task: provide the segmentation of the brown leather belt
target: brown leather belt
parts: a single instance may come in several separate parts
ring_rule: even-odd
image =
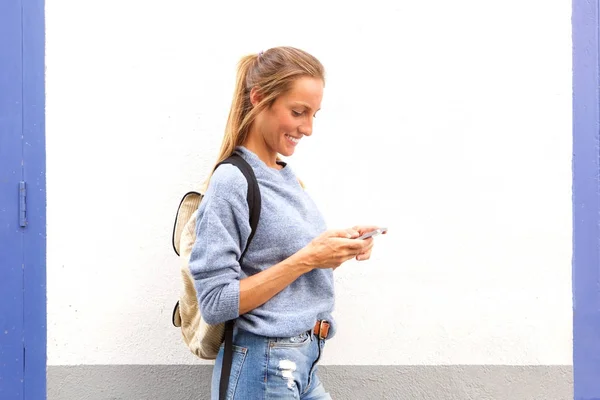
[[[314,327],[313,332],[315,336],[319,337],[319,339],[326,339],[328,336],[330,325],[329,321],[323,320],[317,320],[317,321]]]

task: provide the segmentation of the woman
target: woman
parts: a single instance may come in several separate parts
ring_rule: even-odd
[[[246,179],[240,170],[229,164],[219,166],[209,178],[206,193],[198,211],[197,228],[205,232],[196,239],[190,258],[190,270],[195,282],[201,313],[208,324],[216,324],[235,319],[233,362],[229,381],[228,398],[241,399],[330,399],[317,375],[317,364],[326,341],[335,335],[337,325],[331,314],[334,307],[334,286],[333,271],[348,259],[367,260],[370,256],[374,239],[356,240],[358,236],[377,227],[366,226],[343,230],[327,230],[322,215],[289,166],[279,159],[279,155],[290,157],[303,138],[311,136],[315,114],[320,108],[324,85],[324,68],[318,60],[306,52],[290,47],[279,47],[242,58],[239,64],[234,96],[218,163],[237,151],[251,166],[258,180],[262,201],[260,219],[255,235],[247,249],[241,266],[239,260],[250,234]],[[222,346],[215,363],[212,382],[212,398],[217,399],[223,354]]]

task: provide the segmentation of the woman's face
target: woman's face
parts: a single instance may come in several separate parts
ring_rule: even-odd
[[[312,134],[313,122],[316,113],[321,107],[324,85],[321,79],[309,77],[301,77],[294,82],[290,91],[278,97],[270,108],[265,109],[256,117],[255,122],[258,134],[262,136],[266,145],[268,153],[278,153],[284,156],[291,156],[301,139]]]

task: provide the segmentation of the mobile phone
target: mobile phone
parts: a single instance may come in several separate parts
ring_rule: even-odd
[[[381,234],[385,233],[387,230],[387,228],[380,228],[366,233],[356,239],[365,239]]]

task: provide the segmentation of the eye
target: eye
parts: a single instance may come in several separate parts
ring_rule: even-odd
[[[300,111],[292,110],[293,115],[297,117],[301,116],[303,114],[303,110],[302,112]]]

